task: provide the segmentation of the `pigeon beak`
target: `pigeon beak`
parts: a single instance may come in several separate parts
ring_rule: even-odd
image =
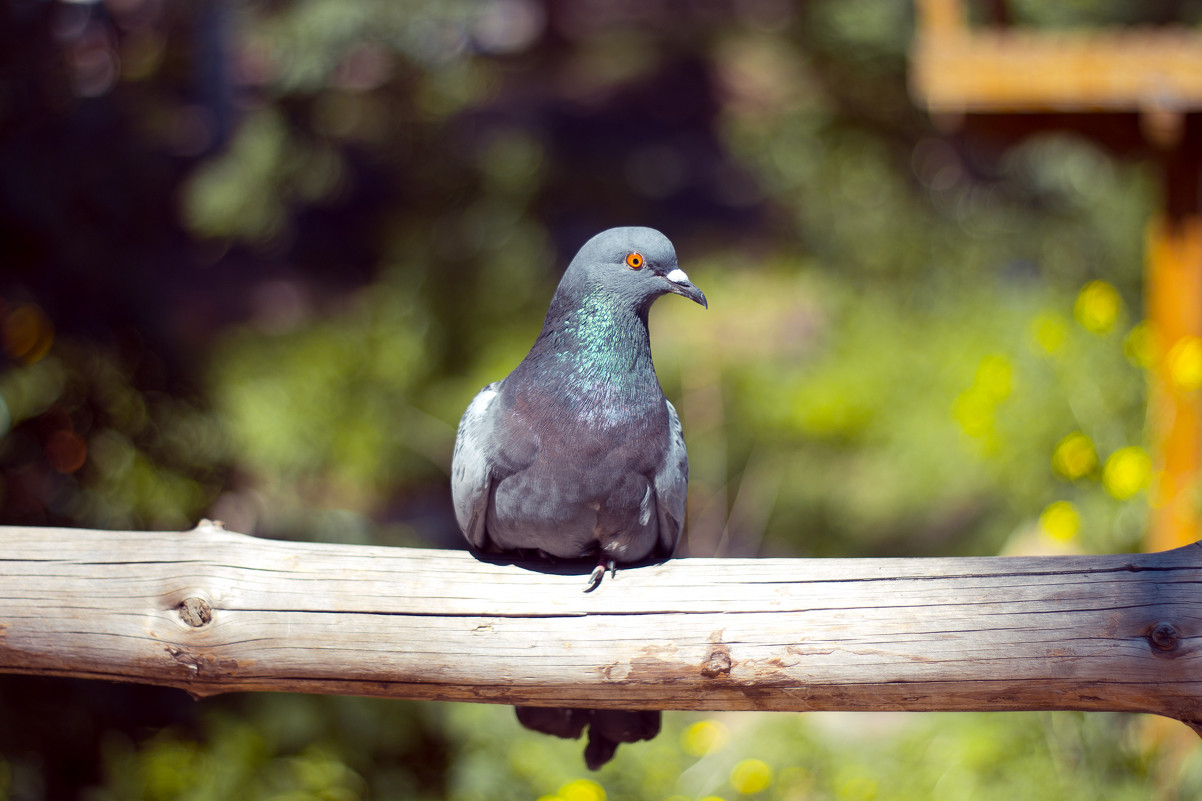
[[[674,268],[664,276],[669,283],[669,291],[690,299],[708,309],[707,299],[702,291],[690,282],[686,273],[678,268]]]

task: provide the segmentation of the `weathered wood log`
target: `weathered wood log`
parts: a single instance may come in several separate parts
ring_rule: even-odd
[[[281,691],[535,705],[716,710],[1102,710],[1152,712],[1199,726],[1202,714],[1202,544],[1161,553],[1105,556],[876,559],[683,559],[621,571],[585,595],[583,577],[478,561],[466,552],[285,542],[251,538],[206,522],[188,533],[159,533],[0,527],[0,672],[108,679],[179,687],[198,697],[233,691]]]

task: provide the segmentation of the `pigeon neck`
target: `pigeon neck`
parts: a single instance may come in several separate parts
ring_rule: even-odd
[[[588,288],[581,294],[560,291],[553,300],[540,336],[519,370],[523,375],[538,375],[556,385],[558,398],[577,410],[605,407],[607,418],[620,412],[622,416],[642,413],[644,405],[662,397],[652,361],[645,311],[633,307],[627,299],[601,288]]]
[[[603,429],[621,428],[636,435],[639,430],[667,424],[665,403],[652,362],[645,310],[616,294],[595,286],[578,293],[560,290],[553,300],[542,330],[530,353],[502,384],[503,403],[513,409],[523,409],[553,427],[570,418],[577,424]]]
[[[548,326],[549,344],[562,361],[578,362],[590,372],[599,372],[614,379],[642,372],[654,373],[652,364],[646,314],[630,307],[628,300],[602,289],[592,289],[574,303],[567,303],[557,316],[557,324]],[[557,312],[554,304],[548,318]]]

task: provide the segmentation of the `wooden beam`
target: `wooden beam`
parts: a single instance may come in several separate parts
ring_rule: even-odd
[[[1093,111],[1160,111],[1185,112],[1202,108],[1202,35],[1186,27],[1074,30],[1033,30],[1018,28],[973,28],[949,23],[956,11],[942,2],[919,3],[920,22],[911,54],[910,88],[917,103],[935,113]]]
[[[1148,419],[1154,450],[1156,476],[1151,495],[1151,523],[1148,538],[1149,550],[1162,550],[1182,545],[1193,537],[1199,522],[1199,474],[1202,469],[1202,405],[1199,397],[1202,386],[1202,216],[1196,213],[1170,218],[1162,217],[1150,223],[1148,233],[1145,296],[1154,353],[1150,374]],[[1198,166],[1196,153],[1189,173],[1196,193]]]
[[[1076,557],[993,557],[922,559],[683,559],[623,570],[586,595],[583,575],[482,562],[464,552],[268,541],[235,534],[207,521],[191,532],[166,534],[0,526],[0,672],[107,679],[178,687],[198,697],[233,691],[283,691],[498,703],[704,710],[1112,710],[1156,713],[1193,723],[1202,715],[1202,544],[1158,554]]]

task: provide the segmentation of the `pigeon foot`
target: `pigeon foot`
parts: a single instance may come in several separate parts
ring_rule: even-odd
[[[584,591],[586,593],[593,591],[599,586],[607,569],[611,572],[611,577],[616,577],[616,565],[614,560],[605,558],[603,555],[599,562],[591,573],[589,577],[588,583]]]

